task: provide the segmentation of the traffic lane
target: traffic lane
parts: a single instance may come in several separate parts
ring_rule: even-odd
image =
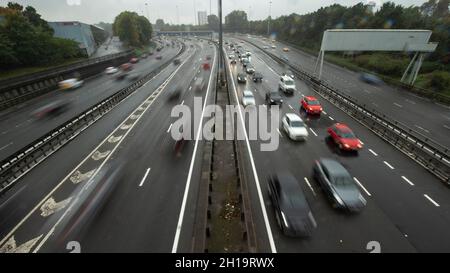
[[[449,205],[446,201],[450,196],[444,185],[435,177],[418,166],[403,154],[392,150],[392,146],[384,142],[364,127],[326,101],[320,100],[326,112],[319,118],[309,118],[303,113],[303,118],[310,127],[322,140],[323,146],[327,146],[325,142],[327,127],[338,121],[348,124],[359,136],[367,146],[360,152],[358,157],[339,157],[342,163],[353,173],[365,183],[369,189],[374,188],[376,193],[375,197],[379,205],[392,220],[401,227],[410,240],[422,251],[445,251],[446,247],[440,247],[439,240],[449,240],[448,233],[444,230],[448,224],[448,209],[436,210],[436,206],[427,199],[424,195],[446,203],[441,206],[445,207]],[[299,113],[299,96],[284,97],[284,103],[292,106],[288,110]],[[297,88],[307,95],[316,95],[302,81],[297,81]],[[404,186],[411,180],[418,180],[421,186],[412,191]],[[335,145],[328,145],[331,152],[338,157]],[[268,80],[274,82],[278,78],[274,76]],[[413,218],[409,215],[416,215],[420,211],[420,215]],[[393,170],[388,166],[398,166]],[[428,227],[429,222],[436,223]],[[390,192],[384,193],[388,187]]]
[[[313,237],[308,240],[299,240],[285,237],[279,231],[270,203],[269,196],[265,196],[269,218],[277,247],[280,252],[321,252],[325,251],[338,252],[365,252],[367,243],[376,239],[381,242],[385,251],[390,252],[408,252],[414,250],[402,235],[372,200],[368,200],[368,205],[363,212],[354,218],[344,213],[338,213],[330,208],[329,202],[323,196],[319,197],[320,192],[311,175],[314,160],[323,157],[334,157],[320,140],[310,136],[306,143],[295,143],[289,140],[284,132],[280,132],[280,147],[274,152],[261,152],[259,148],[260,142],[251,142],[252,150],[254,154],[262,189],[266,193],[266,179],[272,172],[289,171],[296,176],[312,205],[312,209],[319,227],[314,233]],[[282,112],[295,112],[291,108],[283,106]],[[257,105],[263,104],[264,100],[257,95]],[[304,178],[308,179],[313,188],[304,183]],[[332,223],[333,231],[329,233],[328,228]],[[372,229],[374,225],[378,226],[376,230]],[[247,88],[258,87],[254,85]]]
[[[450,123],[446,116],[450,115],[450,109],[417,97],[407,91],[392,87],[386,84],[375,86],[361,81],[358,74],[325,62],[324,65],[323,75],[326,82],[331,83],[344,93],[357,99],[364,104],[370,109],[375,109],[382,113],[387,113],[399,121],[405,123],[411,128],[423,134],[436,140],[447,147],[450,147],[450,140],[448,137],[448,130],[445,126],[450,127]],[[289,52],[283,52],[280,46],[275,50],[270,51],[279,57],[285,56],[288,57],[290,62],[306,69],[308,72],[313,73],[315,62],[304,54],[300,54],[296,49]]]
[[[183,149],[182,154],[178,156],[174,151],[175,141],[172,139],[170,129],[174,120],[169,118],[173,104],[170,99],[170,92],[180,84],[186,87],[185,94],[181,103],[192,109],[194,105],[194,95],[200,95],[188,87],[194,85],[197,70],[179,72],[182,78],[174,78],[163,95],[159,98],[160,102],[124,144],[122,149],[115,157],[125,159],[129,163],[125,175],[127,182],[121,184],[102,212],[101,217],[95,219],[84,237],[79,239],[86,252],[171,252],[178,219],[178,215],[194,146],[194,141],[189,141]],[[195,204],[198,183],[194,183],[190,195],[191,204]],[[184,242],[191,243],[192,232],[184,232]],[[194,207],[191,206],[187,214],[192,220],[195,213]],[[198,171],[192,181],[199,181],[199,175]],[[209,73],[202,72],[200,76],[209,78]],[[185,244],[184,247],[186,251],[190,251],[190,246]],[[200,93],[201,97],[207,92],[204,88]],[[183,225],[184,230],[193,223]],[[185,65],[190,68],[191,63]]]
[[[121,123],[125,115],[129,113],[163,83],[166,78],[175,70],[175,66],[170,66],[153,79],[146,85],[138,90],[132,95],[114,108],[109,113],[86,130],[76,138],[63,147],[57,152],[33,169],[25,176],[12,188],[0,197],[0,213],[2,222],[0,226],[0,238],[2,238],[33,209],[35,205],[39,203],[71,170],[75,166],[109,134],[113,128]]]
[[[45,95],[43,99],[35,100],[19,110],[19,112],[14,112],[9,114],[0,121],[0,127],[5,129],[0,134],[0,149],[0,159],[4,159],[46,133],[51,130],[64,123],[96,103],[104,99],[130,84],[129,80],[120,81],[116,81],[112,76],[104,75],[87,82],[85,85],[79,89],[67,92],[55,91]],[[53,101],[62,99],[72,101],[72,105],[67,111],[56,117],[37,120],[31,115],[34,111]],[[162,64],[161,61],[155,61],[143,62],[137,64],[135,68],[135,73],[144,73],[154,70]],[[176,54],[176,50],[171,49],[166,51],[166,57],[170,58]]]

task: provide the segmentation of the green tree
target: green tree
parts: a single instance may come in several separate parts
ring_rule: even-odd
[[[113,26],[114,35],[119,36],[119,39],[129,45],[139,47],[147,44],[151,37],[152,33],[152,28],[150,23],[144,16],[140,16],[134,12],[124,11],[118,15],[115,19]]]
[[[213,15],[208,15],[207,19],[208,21],[208,26],[209,30],[215,31],[219,31],[219,19],[217,15],[211,14]]]
[[[228,14],[225,18],[225,24],[228,31],[237,32],[243,32],[247,30],[248,28],[248,21],[246,11],[236,10]]]

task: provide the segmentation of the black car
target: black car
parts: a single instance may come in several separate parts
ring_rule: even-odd
[[[272,91],[267,93],[266,94],[266,103],[269,105],[281,105],[283,102],[282,98],[279,93],[278,91]]]
[[[174,65],[178,65],[182,62],[178,59],[176,59],[173,61]]]
[[[313,169],[314,177],[326,194],[329,199],[333,202],[333,206],[339,208],[348,210],[351,212],[359,212],[365,207],[366,201],[360,192],[357,186],[348,172],[340,163],[332,159],[321,159],[316,161]]]
[[[261,81],[262,83],[263,75],[261,73],[257,72],[255,72],[252,76],[252,80],[255,82]]]
[[[246,76],[247,75],[240,73],[237,75],[237,79],[238,83],[246,83]]]
[[[275,213],[277,223],[283,233],[288,236],[303,237],[309,237],[317,226],[317,225],[303,191],[300,186],[296,178],[289,173],[281,173],[269,176],[268,187],[268,191]]]

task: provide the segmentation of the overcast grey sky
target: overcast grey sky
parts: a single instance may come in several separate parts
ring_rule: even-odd
[[[212,12],[217,14],[217,0],[103,0],[0,0],[0,6],[6,6],[7,2],[12,1],[17,2],[25,6],[28,5],[34,6],[46,21],[66,21],[73,20],[85,22],[85,23],[112,22],[115,16],[122,11],[127,10],[134,11],[142,15],[147,16],[147,9],[151,22],[154,23],[157,18],[161,18],[168,22],[176,24],[178,22],[177,5],[179,13],[179,22],[187,24],[194,22],[194,10],[199,11],[207,11],[209,15],[210,5],[210,1],[212,4]],[[334,3],[348,6],[353,5],[359,2],[368,2],[368,0],[272,0],[272,16],[276,17],[293,13],[303,14],[314,11],[324,6],[328,6]],[[269,11],[269,0],[223,0],[223,17],[234,9],[238,9],[246,11],[251,20],[267,18]],[[407,6],[414,5],[420,5],[427,0],[391,0],[393,2]],[[371,0],[379,4],[387,2],[383,0]]]

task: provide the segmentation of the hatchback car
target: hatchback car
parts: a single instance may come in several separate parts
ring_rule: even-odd
[[[298,115],[291,113],[286,113],[282,119],[282,128],[286,133],[289,137],[290,139],[295,140],[306,140],[309,134],[306,125],[303,121]]]
[[[113,74],[118,72],[118,69],[114,67],[107,67],[105,71],[105,73],[109,75],[109,74]]]
[[[316,220],[314,218],[311,210],[304,193],[295,177],[289,173],[283,173],[279,174],[271,175],[268,180],[268,191],[271,202],[274,209],[277,223],[283,233],[288,236],[297,237],[309,237],[317,226]]]
[[[237,75],[237,79],[238,83],[246,83],[246,78],[245,74],[240,73]]]
[[[255,68],[253,66],[249,65],[247,65],[245,71],[246,69],[246,73],[251,74],[255,73]]]
[[[320,115],[322,111],[322,107],[320,103],[315,97],[311,96],[305,96],[300,102],[301,108],[306,111],[307,114],[316,114]]]
[[[347,170],[338,162],[332,159],[320,159],[315,162],[313,170],[314,177],[324,191],[331,202],[332,202],[334,207],[339,208],[346,209],[352,212],[359,212],[364,208],[367,202],[360,192],[358,187]]]
[[[256,105],[255,99],[253,93],[251,91],[247,90],[246,90],[243,92],[242,101],[243,106],[254,105],[252,106]]]
[[[266,103],[269,105],[281,105],[283,102],[283,100],[278,91],[271,91],[267,93],[266,94]]]
[[[254,82],[258,82],[258,81],[262,82],[263,76],[261,73],[256,72],[252,75],[252,79]]]
[[[363,146],[362,142],[358,139],[350,128],[346,125],[342,123],[336,123],[327,129],[329,136],[333,141],[338,146],[340,150],[347,151],[356,151],[360,150]]]

